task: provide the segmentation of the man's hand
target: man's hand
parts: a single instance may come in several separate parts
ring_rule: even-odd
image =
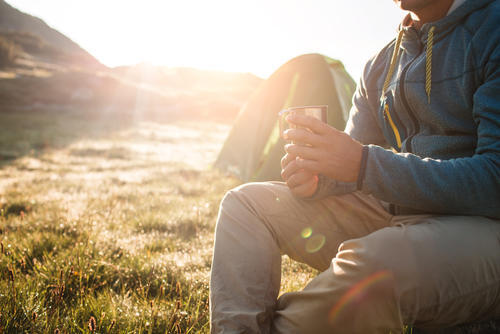
[[[316,192],[318,185],[318,176],[298,167],[296,161],[296,157],[287,153],[283,157],[281,160],[281,164],[282,168],[281,175],[283,179],[287,184],[289,188],[294,195],[298,197],[304,198],[312,196]]]
[[[299,170],[303,169],[313,175],[323,174],[324,175],[342,182],[356,182],[358,177],[361,162],[363,146],[345,133],[337,130],[329,125],[309,116],[299,115],[291,115],[286,118],[288,122],[300,128],[286,130],[284,134],[285,139],[290,140],[295,143],[285,145],[285,150],[289,155],[299,157],[295,160],[296,168]]]

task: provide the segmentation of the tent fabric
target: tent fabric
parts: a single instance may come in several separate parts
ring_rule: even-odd
[[[343,130],[347,121],[348,114],[352,104],[351,100],[355,89],[355,83],[349,75],[340,61],[329,58],[319,54],[307,54],[295,58],[284,64],[263,83],[241,110],[231,130],[215,163],[216,167],[224,171],[234,174],[244,182],[281,180],[280,173],[280,161],[285,152],[283,147],[285,143],[279,135],[278,113],[282,110],[293,106],[328,105],[328,123],[339,130]]]

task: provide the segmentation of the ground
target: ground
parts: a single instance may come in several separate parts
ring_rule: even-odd
[[[0,113],[0,333],[79,333],[83,332],[120,333],[208,333],[208,285],[214,227],[219,204],[224,192],[240,183],[236,179],[212,169],[211,166],[230,128],[227,124],[200,122],[151,123],[134,117],[121,118],[114,114],[65,111],[30,110]],[[315,271],[284,257],[282,292],[300,289],[315,275]],[[435,332],[440,333],[500,333],[500,322],[491,322]],[[407,333],[423,333],[409,328]]]
[[[92,115],[85,112],[32,110],[0,113],[0,332],[41,332],[52,333],[57,330],[62,333],[94,332],[109,333],[208,333],[208,283],[214,227],[219,203],[225,191],[237,185],[239,181],[210,168],[229,130],[229,125],[197,121],[160,124],[103,114]],[[285,259],[283,291],[299,289],[315,274],[311,269]]]

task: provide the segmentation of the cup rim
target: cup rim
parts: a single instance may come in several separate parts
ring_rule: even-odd
[[[322,110],[327,108],[329,106],[325,105],[310,105],[306,106],[300,106],[292,107],[281,110],[278,114],[279,115],[281,115],[289,112],[294,111],[301,109],[312,108],[318,108]]]

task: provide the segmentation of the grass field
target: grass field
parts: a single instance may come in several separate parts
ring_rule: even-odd
[[[131,118],[118,120],[113,114],[94,114],[66,111],[48,112],[36,111],[0,113],[0,333],[208,333],[208,287],[214,227],[219,203],[225,192],[240,182],[210,168],[229,130],[229,124],[182,122],[164,124],[135,121]],[[300,289],[315,275],[314,271],[285,257],[283,264],[282,292]],[[435,332],[440,333],[498,333],[498,321]],[[407,333],[421,333],[408,328]]]
[[[64,333],[208,333],[208,283],[214,227],[219,203],[225,191],[238,184],[238,180],[209,169],[229,129],[228,125],[212,123],[186,123],[160,124],[127,120],[117,121],[113,115],[89,115],[84,113],[31,111],[0,114],[0,332],[13,333],[25,332]],[[300,288],[315,274],[305,267],[285,259],[283,292]]]

